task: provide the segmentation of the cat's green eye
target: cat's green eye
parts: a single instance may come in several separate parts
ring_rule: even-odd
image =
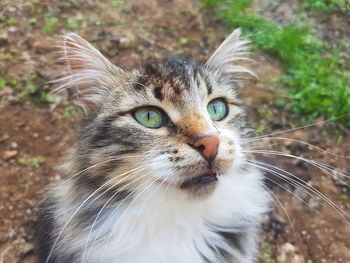
[[[134,113],[134,118],[141,124],[149,128],[160,128],[164,123],[164,113],[160,110],[154,107],[144,107],[137,109]]]
[[[223,99],[216,99],[214,100],[208,104],[207,109],[210,116],[212,120],[217,121],[219,121],[223,119],[227,116],[228,112],[228,110],[227,105]]]

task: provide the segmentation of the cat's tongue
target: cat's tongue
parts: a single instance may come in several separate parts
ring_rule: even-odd
[[[213,169],[209,168],[204,171],[199,175],[186,180],[181,184],[181,188],[186,188],[198,185],[203,185],[211,183],[217,181],[217,174]]]

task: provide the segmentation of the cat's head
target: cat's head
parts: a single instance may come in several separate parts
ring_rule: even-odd
[[[249,72],[246,68],[233,64],[238,60],[246,59],[247,49],[247,41],[240,37],[240,31],[236,30],[223,42],[206,63],[202,64],[184,60],[166,60],[131,69],[122,69],[110,62],[90,44],[75,34],[65,36],[64,57],[71,71],[66,76],[58,80],[60,89],[73,86],[78,88],[78,99],[85,109],[87,115],[78,133],[75,154],[77,169],[82,172],[79,181],[95,188],[103,186],[113,191],[130,191],[144,188],[152,184],[195,196],[206,196],[215,190],[219,176],[233,176],[245,162],[241,149],[241,140],[250,130],[246,122],[244,110],[236,95],[242,75]]]

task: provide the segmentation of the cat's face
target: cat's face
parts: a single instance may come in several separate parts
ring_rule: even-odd
[[[240,149],[240,142],[249,130],[246,123],[243,109],[236,96],[239,74],[245,69],[229,64],[236,58],[245,53],[245,41],[239,40],[239,32],[234,31],[204,65],[182,60],[169,60],[146,65],[129,71],[124,71],[108,62],[100,53],[76,35],[67,36],[66,56],[73,73],[64,80],[63,85],[81,85],[82,99],[85,106],[89,106],[88,115],[77,136],[77,160],[81,165],[80,169],[90,169],[83,180],[90,180],[97,187],[105,185],[119,191],[122,189],[127,191],[144,188],[151,184],[158,184],[163,187],[195,196],[205,196],[215,190],[219,176],[234,176],[234,172],[245,162]]]

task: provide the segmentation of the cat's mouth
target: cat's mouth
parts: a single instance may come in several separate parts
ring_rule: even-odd
[[[180,185],[181,189],[186,189],[196,187],[206,186],[210,184],[216,183],[218,179],[217,178],[217,172],[211,168],[209,168],[207,169],[197,176],[187,179]]]

